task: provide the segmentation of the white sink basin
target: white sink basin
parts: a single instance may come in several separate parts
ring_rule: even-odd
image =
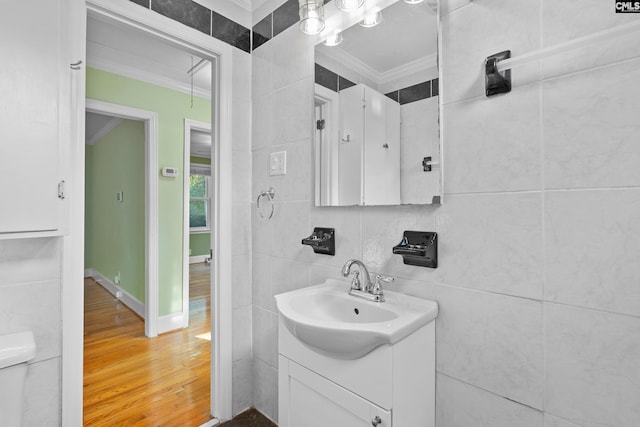
[[[331,279],[322,284],[274,296],[281,317],[288,330],[302,342],[323,354],[342,359],[355,359],[365,355],[377,347],[383,345],[392,345],[436,318],[438,313],[438,306],[436,302],[384,290],[386,302],[372,302],[349,295],[349,283]]]

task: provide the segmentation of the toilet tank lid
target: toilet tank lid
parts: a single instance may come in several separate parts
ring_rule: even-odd
[[[1,369],[29,361],[35,357],[35,343],[33,333],[30,331],[0,336],[0,369]]]

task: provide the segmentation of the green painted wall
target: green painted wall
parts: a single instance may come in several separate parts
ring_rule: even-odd
[[[179,168],[180,174],[177,178],[167,178],[160,176],[158,193],[159,201],[159,314],[164,315],[182,311],[182,293],[183,173],[182,169],[183,161],[184,118],[210,123],[211,113],[211,104],[209,100],[197,97],[193,97],[193,107],[190,95],[88,67],[87,74],[86,97],[157,112],[159,121],[158,126],[159,140],[158,154],[159,168],[170,166]]]
[[[190,255],[193,256],[206,255],[210,253],[210,233],[191,233],[189,242],[190,250]],[[211,159],[195,156],[190,156],[190,163],[205,164],[211,164]]]
[[[202,157],[194,156],[190,156],[190,161],[191,163],[206,164],[210,165],[211,163],[211,159]]]
[[[145,131],[143,122],[125,120],[93,146],[86,146],[85,259],[85,267],[94,269],[105,276],[114,283],[116,275],[120,273],[120,286],[141,302],[145,302],[145,179],[144,175],[145,153]],[[117,201],[116,192],[124,192],[123,202]]]
[[[190,256],[207,255],[210,253],[210,233],[191,233],[189,242],[190,244]]]

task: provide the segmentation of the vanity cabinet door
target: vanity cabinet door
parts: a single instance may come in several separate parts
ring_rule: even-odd
[[[61,141],[67,142],[69,137],[70,83],[71,78],[67,14],[68,10],[67,0],[49,0],[45,1],[22,0],[6,3],[0,18],[0,51],[3,55],[3,65],[0,69],[0,176],[2,180],[0,187],[0,238],[27,232],[60,233],[64,203],[59,196],[59,184],[61,180]]]
[[[280,401],[279,412],[279,427],[324,427],[329,426],[352,427],[370,427],[374,425],[381,427],[392,427],[391,411],[383,409],[340,386],[280,355],[279,370],[279,397]]]

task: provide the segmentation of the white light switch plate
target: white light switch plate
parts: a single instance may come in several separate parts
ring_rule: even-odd
[[[286,151],[280,151],[278,152],[274,152],[270,154],[270,168],[269,166],[271,176],[276,175],[286,175]]]

